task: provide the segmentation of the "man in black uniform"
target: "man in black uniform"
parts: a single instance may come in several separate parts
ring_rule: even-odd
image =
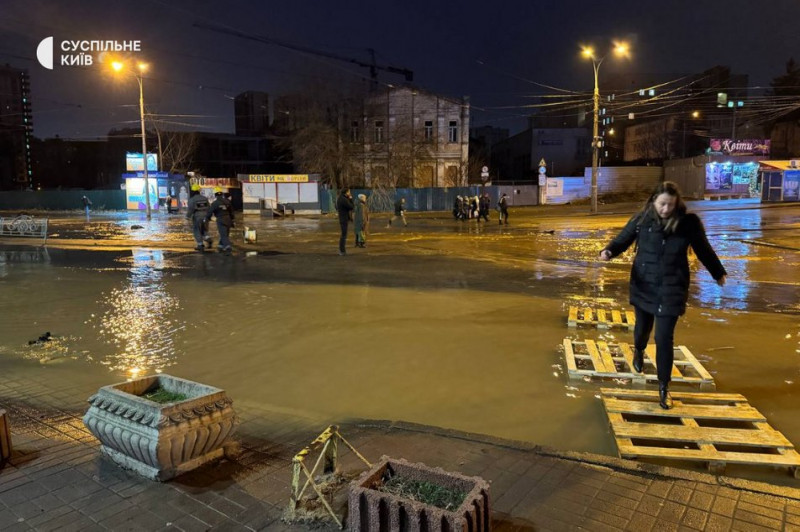
[[[205,219],[209,206],[208,199],[200,193],[200,185],[194,184],[191,189],[186,218],[192,221],[192,225],[193,235],[196,242],[196,250],[201,251],[204,249],[204,242],[208,243],[210,249],[212,243],[210,237],[206,235],[207,229],[207,225]]]
[[[230,229],[234,227],[234,214],[231,201],[224,196],[221,188],[217,187],[214,190],[215,196],[215,200],[210,206],[205,218],[209,222],[212,216],[216,216],[216,222],[220,240],[218,246],[218,250],[228,252],[232,250],[229,234]]]
[[[336,205],[341,232],[339,243],[339,255],[346,255],[346,250],[345,246],[348,232],[348,226],[349,222],[352,218],[352,213],[354,209],[354,204],[351,192],[349,188],[345,188],[341,192],[337,200]]]

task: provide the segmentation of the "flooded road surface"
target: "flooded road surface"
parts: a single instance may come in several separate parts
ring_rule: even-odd
[[[554,210],[512,210],[512,226],[455,222],[443,214],[412,216],[408,228],[384,228],[385,221],[376,216],[366,250],[351,249],[345,258],[336,254],[338,224],[332,218],[275,220],[246,219],[244,225],[257,228],[259,243],[248,247],[237,234],[234,255],[188,253],[192,240],[181,217],[155,217],[151,222],[126,214],[51,219],[51,225],[58,234],[47,249],[0,245],[0,371],[15,375],[44,374],[97,387],[127,378],[161,371],[225,388],[233,398],[324,421],[363,418],[403,420],[522,440],[569,450],[617,454],[598,395],[601,384],[567,380],[561,342],[565,337],[632,342],[630,333],[566,328],[566,307],[574,302],[626,307],[629,257],[606,263],[596,261],[597,252],[624,224],[629,214],[563,215]],[[800,395],[800,207],[699,211],[713,244],[729,273],[729,284],[720,289],[695,259],[689,310],[676,329],[676,343],[686,345],[715,377],[718,391],[741,393],[796,445],[800,445],[800,421],[795,409]],[[57,340],[27,345],[47,331]]]

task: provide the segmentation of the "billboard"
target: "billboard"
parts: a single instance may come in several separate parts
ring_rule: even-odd
[[[132,210],[146,210],[146,202],[144,192],[144,178],[126,178],[126,195],[127,209]],[[158,209],[157,179],[149,179],[149,188],[150,204],[152,209]]]
[[[126,152],[126,170],[129,172],[144,171],[144,168],[141,153],[131,152]],[[148,172],[156,172],[158,169],[157,154],[151,153],[147,153],[147,168]]]
[[[788,170],[784,172],[783,191],[783,201],[796,201],[800,200],[800,170]]]

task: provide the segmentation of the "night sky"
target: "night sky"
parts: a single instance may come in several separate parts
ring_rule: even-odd
[[[367,69],[192,27],[195,22],[223,25],[238,31],[266,36],[368,62],[367,47],[376,49],[378,63],[412,69],[416,86],[453,97],[469,95],[472,103],[472,126],[492,125],[517,131],[522,127],[529,95],[554,93],[532,82],[578,91],[590,91],[593,85],[591,65],[579,57],[579,43],[594,43],[598,49],[610,47],[611,39],[625,39],[632,45],[633,57],[625,63],[608,58],[602,69],[679,75],[699,72],[718,64],[731,66],[734,73],[749,74],[751,86],[767,86],[792,56],[800,61],[799,0],[726,1],[686,0],[600,2],[585,0],[415,1],[290,1],[85,0],[81,1],[1,0],[0,5],[0,62],[30,70],[35,136],[89,139],[105,135],[111,128],[138,127],[138,89],[135,80],[114,78],[104,67],[57,66],[50,72],[36,62],[36,47],[43,38],[53,35],[57,44],[63,39],[141,40],[141,58],[152,66],[145,79],[145,100],[150,111],[159,114],[175,128],[233,133],[233,97],[244,90],[260,90],[275,95],[331,80],[355,82],[368,76]],[[380,72],[381,83],[402,84],[402,76]]]

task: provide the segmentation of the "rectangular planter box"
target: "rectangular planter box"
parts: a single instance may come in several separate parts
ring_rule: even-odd
[[[385,456],[368,471],[348,486],[348,529],[356,531],[383,532],[407,530],[416,531],[482,532],[491,530],[489,494],[489,484],[479,477],[469,477],[401,459],[393,459]],[[464,501],[458,509],[450,511],[374,489],[381,485],[387,469],[394,475],[417,481],[426,481],[448,489],[458,490],[467,493]]]
[[[90,406],[83,419],[84,424],[102,443],[102,451],[120,465],[151,479],[163,481],[195,468],[223,455],[223,445],[235,428],[236,417],[231,400],[223,390],[172,376],[161,374],[103,387],[88,400]],[[172,403],[161,404],[145,399],[142,395],[160,386],[170,392],[184,394],[188,399]]]

